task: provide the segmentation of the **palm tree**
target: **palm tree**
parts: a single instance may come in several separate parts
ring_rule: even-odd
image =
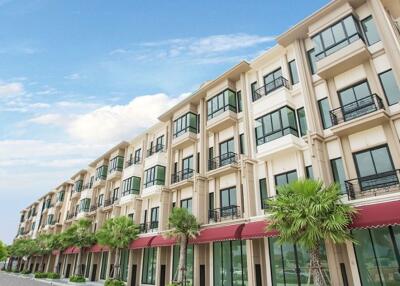
[[[82,275],[81,270],[81,261],[83,249],[92,245],[95,241],[95,235],[91,231],[90,226],[91,228],[91,221],[86,219],[80,219],[74,223],[63,233],[62,238],[63,243],[65,247],[69,247],[74,246],[79,248],[79,251],[77,259],[77,266],[79,266],[75,268],[75,275]]]
[[[99,244],[104,245],[109,247],[111,251],[115,251],[115,255],[114,270],[112,274],[112,278],[117,279],[119,278],[119,265],[121,254],[122,249],[127,248],[130,242],[138,237],[139,231],[139,226],[133,223],[132,220],[125,216],[120,216],[122,217],[117,217],[107,220],[104,225],[100,228],[96,234],[97,240]]]
[[[321,181],[309,180],[298,180],[286,185],[278,186],[278,194],[275,199],[271,199],[267,200],[268,207],[267,212],[271,215],[266,218],[270,223],[267,229],[279,231],[280,235],[278,241],[281,243],[296,243],[308,249],[310,257],[310,268],[313,279],[316,286],[323,286],[327,284],[322,273],[320,253],[320,246],[323,245],[325,240],[329,240],[334,243],[342,243],[348,240],[353,240],[347,227],[352,223],[352,218],[356,211],[353,207],[342,203],[341,198],[341,191],[339,185],[333,184],[325,187]]]
[[[170,229],[167,233],[167,236],[176,238],[180,245],[180,255],[178,267],[178,272],[175,281],[182,286],[186,276],[186,268],[187,246],[190,238],[195,238],[199,233],[200,226],[195,216],[189,213],[187,209],[183,208],[174,208],[169,218]]]

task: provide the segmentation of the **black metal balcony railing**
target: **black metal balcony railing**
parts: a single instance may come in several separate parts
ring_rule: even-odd
[[[151,148],[147,150],[147,157],[149,157],[156,153],[161,152],[165,152],[166,150],[165,145],[159,144],[157,144]]]
[[[398,169],[381,173],[353,179],[345,181],[346,190],[349,200],[365,195],[376,195],[377,193],[393,191],[395,190],[400,191],[400,170]]]
[[[173,134],[173,138],[176,138],[188,132],[191,132],[196,134],[197,132],[198,134],[197,127],[189,126],[187,126],[178,130],[175,130]]]
[[[107,199],[106,201],[105,199],[103,206],[106,207],[107,207],[113,204],[113,201],[109,199]]]
[[[330,111],[330,116],[332,124],[335,125],[357,118],[364,115],[384,108],[383,101],[379,96],[375,94],[371,94],[371,95],[350,103],[337,108]]]
[[[253,97],[253,101],[254,101],[258,100],[264,96],[265,96],[281,87],[286,87],[284,88],[290,89],[291,88],[290,84],[287,79],[281,76],[259,88],[254,91]]]
[[[235,153],[231,152],[227,152],[227,153],[221,155],[213,158],[208,161],[208,170],[213,170],[229,164],[235,164],[238,162],[239,158],[239,156]]]
[[[296,126],[288,126],[288,127],[273,131],[274,132],[267,133],[262,136],[260,136],[256,138],[256,142],[257,146],[267,143],[287,135],[291,134],[298,137],[299,135],[298,131]]]
[[[171,175],[171,183],[173,184],[181,181],[186,180],[193,177],[194,173],[194,170],[192,169],[185,169],[181,171]]]
[[[122,196],[123,196],[132,195],[130,194],[138,195],[140,194],[140,190],[138,189],[129,189],[131,190],[127,190],[123,191]]]
[[[157,221],[151,221],[153,222],[143,223],[139,224],[139,229],[140,233],[145,233],[159,229],[158,228],[159,222]]]
[[[97,205],[94,205],[90,206],[90,212],[93,212],[97,210]]]
[[[131,159],[125,162],[125,166],[126,168],[131,166],[135,164],[136,165],[141,164],[141,160],[139,159]]]
[[[234,219],[241,218],[241,211],[239,206],[235,205],[229,205],[231,206],[227,206],[219,208],[209,210],[209,212],[208,216],[209,222],[218,222],[222,220],[229,219]]]
[[[73,213],[67,213],[66,219],[68,220],[74,218],[75,214]]]

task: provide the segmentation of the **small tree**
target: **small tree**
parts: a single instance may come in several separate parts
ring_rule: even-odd
[[[97,240],[99,244],[104,245],[109,247],[111,251],[115,251],[114,270],[112,274],[112,278],[116,279],[120,278],[120,261],[121,253],[122,249],[127,248],[130,242],[138,237],[139,231],[139,226],[133,223],[132,220],[125,216],[121,216],[107,220],[104,225],[100,228],[96,234]]]
[[[1,240],[0,243],[0,262],[1,262],[5,261],[8,255],[7,247]]]
[[[82,275],[81,270],[81,261],[83,249],[92,245],[95,241],[95,235],[91,231],[90,226],[91,228],[91,221],[86,219],[80,219],[74,223],[63,233],[62,238],[63,244],[67,247],[75,246],[79,248],[79,251],[77,259],[77,266],[79,266],[75,268],[75,275]]]
[[[178,272],[175,279],[178,284],[182,285],[185,280],[186,276],[186,268],[187,246],[190,238],[195,238],[199,233],[200,226],[195,216],[189,213],[187,209],[183,208],[174,208],[169,218],[169,222],[171,229],[167,232],[167,236],[176,238],[180,245],[180,254],[178,268]]]
[[[45,255],[47,255],[51,253],[50,242],[52,238],[52,234],[41,234],[34,240],[36,241],[37,249],[37,255],[38,253],[41,257],[41,259],[40,266],[43,272],[45,271],[43,268],[44,259]]]
[[[27,238],[21,238],[15,240],[12,245],[11,244],[8,248],[9,255],[12,257],[16,257],[18,260],[18,264],[20,264],[20,262],[25,255],[29,258],[33,255],[37,253],[38,253],[39,249],[36,240]],[[12,259],[9,260],[12,261]]]
[[[336,243],[342,243],[348,240],[352,240],[348,227],[352,221],[352,218],[355,213],[355,209],[351,206],[342,203],[340,187],[336,184],[328,186],[324,186],[322,182],[313,180],[298,180],[278,188],[278,194],[275,199],[267,200],[269,217],[267,219],[270,223],[267,229],[279,231],[280,235],[278,241],[281,243],[296,243],[308,249],[310,256],[310,268],[315,286],[325,286],[326,282],[322,272],[320,253],[320,247],[326,239]]]

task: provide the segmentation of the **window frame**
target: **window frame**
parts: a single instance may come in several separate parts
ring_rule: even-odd
[[[323,129],[328,129],[332,127],[333,125],[330,115],[331,107],[329,102],[329,98],[327,97],[323,97],[325,98],[320,99],[317,101],[319,114]],[[328,115],[329,119],[328,126],[326,125],[325,118],[323,116],[321,104],[322,101],[326,100],[327,100],[328,106]]]
[[[290,80],[291,84],[294,85],[298,83],[299,83],[299,76],[297,66],[296,59],[294,59],[290,61],[289,60],[288,65]],[[295,82],[294,79],[294,73],[297,78],[297,79]],[[292,65],[294,62],[294,68]]]
[[[400,102],[400,100],[396,102],[391,104],[389,101],[387,94],[387,92],[384,87],[381,76],[386,73],[391,71],[393,74],[393,69],[391,68],[388,69],[379,73],[378,72],[378,76],[381,88],[382,88],[386,101],[389,107],[390,106],[394,105]],[[400,92],[400,86],[398,84],[396,80],[396,78],[394,78],[394,80],[396,85],[399,90],[399,94]],[[392,76],[394,77],[394,75]]]
[[[368,16],[360,20],[360,26],[364,36],[365,40],[366,41],[368,46],[371,46],[381,41],[381,40],[378,29],[377,29],[375,21],[373,16],[371,15]],[[375,27],[375,29],[379,39],[376,41],[372,43],[370,43],[370,40],[369,40],[366,32],[364,28],[364,23],[369,20],[372,20]]]

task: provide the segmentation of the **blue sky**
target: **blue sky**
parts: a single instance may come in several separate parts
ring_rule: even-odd
[[[327,3],[327,0],[245,1],[217,1],[213,0],[191,1],[105,1],[0,0],[0,189],[2,199],[0,207],[0,239],[8,243],[15,236],[19,210],[66,179],[112,145],[123,139],[129,139],[148,126],[154,123],[158,115],[178,100],[194,90],[203,82],[216,76],[242,59],[252,59],[275,44],[274,37]]]

